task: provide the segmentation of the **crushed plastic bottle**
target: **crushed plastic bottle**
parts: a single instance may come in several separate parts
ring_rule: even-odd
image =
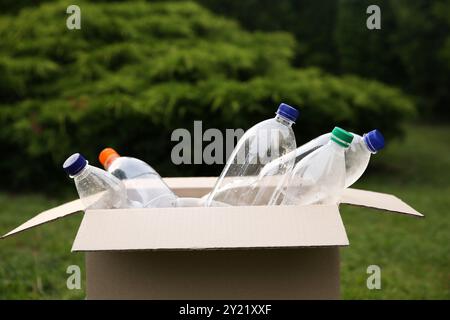
[[[73,179],[79,196],[83,204],[86,209],[108,209],[117,208],[138,207],[140,204],[128,201],[124,184],[118,179],[109,173],[96,167],[89,165],[87,160],[80,153],[76,153],[67,158],[63,165],[65,172]]]
[[[367,168],[372,154],[376,153],[384,147],[385,143],[384,137],[379,130],[375,129],[362,136],[354,134],[354,139],[350,146],[345,152],[346,178],[345,187],[348,187],[354,184],[363,174]]]
[[[279,169],[285,167],[284,164],[293,162],[296,163],[317,149],[328,143],[330,139],[330,133],[318,137],[290,152],[272,161],[264,166],[260,172],[257,179],[248,188],[254,189],[256,194],[255,198],[254,205],[276,205],[282,191],[285,186],[287,179],[293,168],[291,165],[291,170],[285,171]],[[259,190],[270,190],[263,192]]]
[[[367,168],[371,155],[376,153],[384,147],[384,139],[380,131],[375,129],[362,136],[351,132],[354,138],[349,148],[345,149],[345,160],[346,172],[345,187],[349,187],[359,179]],[[272,177],[276,177],[280,174],[278,170],[281,164],[295,159],[296,163],[314,151],[328,143],[331,137],[331,133],[326,133],[304,144],[293,151],[265,165],[259,174],[258,181],[254,183],[254,186],[268,183]],[[277,199],[279,190],[275,190],[272,197],[272,202],[268,203],[270,205],[274,204],[273,199]]]
[[[145,207],[176,207],[176,202],[178,197],[173,193],[160,176],[152,167],[143,161],[136,158],[121,156],[112,148],[106,148],[99,153],[99,160],[107,171],[119,179],[124,181],[126,186],[128,198],[132,200],[140,203]]]
[[[332,132],[329,142],[306,156],[295,165],[295,167],[287,179],[287,183],[280,194],[276,202],[285,205],[333,204],[338,203],[342,191],[345,187],[346,172],[345,165],[345,149],[348,148],[353,138],[352,134],[336,126]]]
[[[279,107],[274,118],[263,121],[250,128],[242,137],[233,151],[212,191],[207,198],[206,205],[211,206],[214,201],[220,202],[231,205],[251,205],[263,198],[265,193],[270,192],[270,190],[255,189],[246,187],[255,181],[264,165],[277,158],[292,151],[296,148],[295,136],[292,129],[292,125],[297,119],[299,114],[298,110],[286,104],[282,103]],[[290,171],[294,165],[294,160],[282,164],[278,171],[282,174]]]

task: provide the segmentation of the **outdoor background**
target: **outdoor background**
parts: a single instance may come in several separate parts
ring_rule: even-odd
[[[345,206],[341,210],[351,245],[342,250],[342,291],[344,299],[450,299],[450,238],[449,234],[450,178],[450,1],[406,0],[377,1],[355,0],[239,0],[157,1],[46,1],[4,0],[0,2],[0,174],[0,233],[4,234],[41,211],[77,196],[73,183],[64,173],[60,165],[73,152],[82,152],[93,165],[99,166],[97,154],[105,146],[115,147],[119,153],[144,159],[163,176],[218,176],[223,166],[191,165],[174,166],[169,159],[174,142],[169,141],[172,131],[177,128],[193,129],[193,120],[203,120],[204,128],[246,128],[273,115],[279,103],[284,102],[299,107],[301,115],[294,128],[298,145],[337,126],[362,134],[378,127],[386,137],[387,147],[372,158],[369,168],[355,187],[396,194],[427,217],[423,219]],[[83,255],[69,253],[81,216],[73,216],[0,241],[0,299],[84,299],[84,289],[71,291],[66,288],[66,267],[76,264],[84,268]],[[366,268],[373,264],[380,265],[382,273],[382,290],[368,290]],[[81,30],[68,30],[66,9],[71,3],[81,7]],[[374,3],[381,8],[381,30],[368,30],[366,8]]]

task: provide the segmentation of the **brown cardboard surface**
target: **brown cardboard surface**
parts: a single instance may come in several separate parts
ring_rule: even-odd
[[[370,191],[357,189],[353,189],[349,188],[349,189],[344,190],[341,201],[342,203],[359,206],[367,207],[395,212],[419,217],[423,217],[423,215],[401,200],[397,197],[389,194],[381,193]]]
[[[144,250],[149,249],[196,249],[294,247],[323,246],[344,246],[349,244],[337,205],[323,206],[232,207],[196,208],[135,209],[121,210],[87,210],[73,245],[72,251]]]
[[[157,251],[125,252],[86,252],[87,299],[335,299],[339,299],[339,248],[335,247],[322,248],[233,250]]]

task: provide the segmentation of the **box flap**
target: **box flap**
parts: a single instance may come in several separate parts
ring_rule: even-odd
[[[341,201],[343,203],[357,206],[361,206],[384,210],[420,217],[423,217],[423,215],[395,196],[388,194],[357,189],[353,189],[349,188],[349,189],[344,190]]]
[[[348,239],[337,206],[333,205],[329,206],[320,206],[234,207],[161,208],[144,209],[88,210],[85,214],[72,248],[73,251],[95,251],[173,249],[212,249],[290,247],[331,246],[343,246],[348,245]]]
[[[419,217],[423,217],[423,215],[397,197],[389,194],[356,189],[348,188],[343,193],[341,203],[372,208],[381,210],[385,210]],[[216,177],[196,177],[194,178],[166,178],[164,179],[171,189],[176,193],[182,196],[189,197],[201,197],[211,191],[217,179]]]
[[[6,238],[7,237],[32,228],[70,215],[84,210],[85,208],[83,202],[79,199],[72,201],[50,209],[40,213],[13,230],[2,236],[0,239]],[[86,203],[94,203],[104,195],[106,191],[103,191],[85,198]]]
[[[40,213],[24,223],[18,227],[2,236],[1,238],[5,238],[23,231],[55,220],[84,210],[84,207],[81,201],[79,199],[61,205],[45,211]]]
[[[217,177],[182,177],[180,178],[164,178],[164,180],[167,184],[177,195],[185,197],[201,197],[205,195],[212,190],[217,180]]]

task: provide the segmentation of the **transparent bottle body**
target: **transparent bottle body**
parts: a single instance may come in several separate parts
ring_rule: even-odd
[[[369,163],[372,152],[368,148],[365,142],[364,143],[364,138],[358,135],[354,134],[354,138],[350,146],[345,153],[346,173],[346,177],[345,186],[348,187],[354,184],[363,174],[367,168]]]
[[[368,148],[362,136],[352,133],[354,138],[349,148],[345,149],[345,162],[346,172],[345,187],[348,187],[352,185],[360,178],[367,168],[372,153]],[[293,151],[279,158],[274,160],[265,166],[261,171],[258,180],[268,179],[267,177],[273,176],[279,174],[277,170],[281,163],[295,159],[295,163],[297,163],[312,152],[322,147],[328,143],[331,137],[331,133],[326,133],[304,144]],[[278,193],[282,191],[278,189],[274,194],[273,198],[277,198]],[[274,204],[273,201],[268,204]]]
[[[177,197],[170,189],[155,170],[149,165],[143,161],[132,157],[118,157],[111,162],[111,163],[106,170],[119,179],[124,181],[126,185],[127,196],[131,200],[142,204],[143,207],[171,207],[176,206]]]
[[[263,167],[258,176],[257,180],[253,185],[253,187],[265,190],[270,190],[271,194],[269,195],[265,195],[263,199],[268,199],[265,203],[261,201],[256,201],[256,204],[261,204],[274,205],[279,204],[280,195],[286,187],[287,179],[293,168],[292,162],[296,163],[298,162],[312,152],[326,144],[330,139],[330,134],[324,134],[299,147],[292,151],[270,162]],[[290,169],[286,171],[283,168],[285,163],[288,163]]]
[[[95,167],[88,165],[73,177],[78,194],[83,204],[86,209],[102,209],[125,208],[131,206],[127,199],[125,187],[121,181],[112,175],[105,171]]]
[[[295,136],[291,127],[292,122],[280,116],[258,123],[247,131],[238,142],[213,189],[207,198],[206,205],[212,205],[213,201],[233,205],[252,205],[265,204],[272,191],[260,185],[254,185],[262,168],[271,161],[292,151],[296,148]],[[294,159],[280,164],[278,169],[281,177],[294,166]]]
[[[345,149],[334,142],[330,141],[324,146],[314,151],[298,162],[288,178],[286,186],[282,191],[276,202],[285,205],[300,205],[323,204],[334,204],[338,203],[343,189],[345,188]]]

